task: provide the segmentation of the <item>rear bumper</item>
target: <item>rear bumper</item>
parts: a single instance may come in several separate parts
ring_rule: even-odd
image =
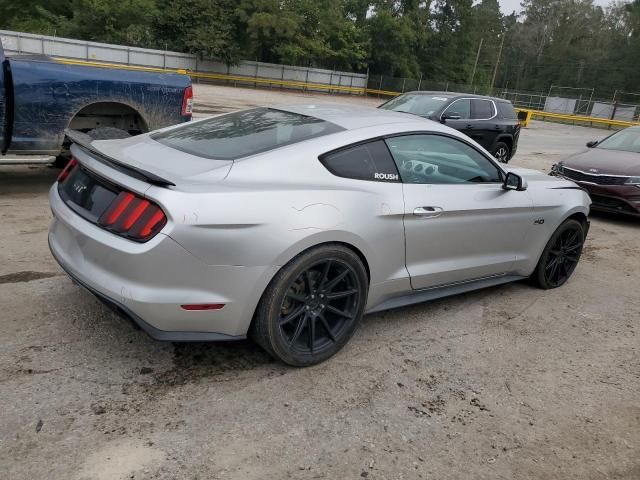
[[[108,297],[82,281],[66,269],[62,262],[58,260],[49,245],[54,258],[72,280],[93,295],[112,311],[142,330],[155,340],[177,342],[202,341],[223,341],[240,340],[246,338],[245,336],[234,336],[213,332],[166,331],[158,329],[144,320],[127,307],[113,299]]]
[[[259,281],[264,275],[266,267],[253,267],[206,265],[169,237],[161,233],[148,242],[140,244],[114,235],[85,220],[74,212],[61,200],[55,183],[50,192],[50,202],[54,216],[49,233],[49,246],[53,256],[70,277],[112,308],[132,321],[154,338],[167,341],[189,341],[234,340],[244,338],[261,293]],[[198,303],[221,303],[226,305],[221,310],[185,311],[180,305]]]

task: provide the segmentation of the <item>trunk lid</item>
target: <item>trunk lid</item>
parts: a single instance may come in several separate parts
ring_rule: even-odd
[[[129,138],[114,140],[95,140],[89,144],[98,153],[109,157],[120,165],[156,175],[177,186],[203,183],[210,184],[225,179],[234,161],[226,160],[213,160],[189,154],[164,145],[150,138],[148,134]]]

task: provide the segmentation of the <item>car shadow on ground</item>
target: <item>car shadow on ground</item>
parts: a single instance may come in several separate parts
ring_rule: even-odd
[[[250,339],[227,342],[172,342],[172,368],[153,371],[154,383],[177,386],[212,377],[224,377],[228,374],[236,375],[241,372],[247,373],[258,370],[284,373],[291,368],[273,358]],[[80,306],[87,313],[78,315],[78,321],[75,326],[83,331],[82,337],[91,343],[93,349],[101,350],[100,357],[107,361],[110,356],[119,354],[113,350],[120,348],[111,341],[103,342],[104,338],[122,337],[123,350],[130,348],[138,353],[133,357],[145,360],[139,367],[144,371],[144,365],[159,365],[166,352],[166,343],[154,340],[127,320],[114,313],[91,295],[78,288],[78,292],[71,295],[81,297],[74,301],[67,296],[66,301]],[[523,281],[492,287],[367,315],[363,319],[362,323],[351,342],[358,342],[358,338],[370,337],[373,332],[383,330],[383,336],[392,335],[398,325],[407,322],[406,327],[410,329],[409,323],[415,323],[418,316],[420,327],[428,328],[431,318],[440,313],[453,314],[481,301],[488,296],[508,295],[516,290],[532,288]],[[94,328],[97,320],[99,329]]]

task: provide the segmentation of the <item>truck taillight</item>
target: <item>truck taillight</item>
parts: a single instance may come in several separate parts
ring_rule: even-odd
[[[181,112],[182,116],[191,116],[193,109],[193,91],[192,86],[188,86],[184,91],[182,106]]]
[[[71,159],[63,169],[58,176],[57,181],[58,183],[62,183],[69,175],[71,172],[78,164],[77,160],[75,158],[71,158]]]
[[[154,203],[146,199],[140,197],[130,192],[121,191],[104,213],[99,218],[98,223],[103,227],[117,234],[139,242],[143,242],[149,240],[157,234],[166,224],[167,220],[166,216],[160,207]]]

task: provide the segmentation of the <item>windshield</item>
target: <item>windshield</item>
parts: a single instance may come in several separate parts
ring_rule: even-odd
[[[379,108],[390,110],[409,113],[422,116],[430,116],[441,109],[449,100],[449,97],[435,95],[423,94],[406,94],[395,98],[384,104]]]
[[[596,147],[604,149],[626,151],[636,153],[640,153],[640,129],[625,129],[601,141]]]
[[[169,147],[194,155],[210,159],[229,160],[245,157],[309,139],[337,132],[344,129],[334,124],[314,117],[268,108],[259,108],[224,115],[198,122],[185,124],[177,128],[150,135],[153,139]]]

